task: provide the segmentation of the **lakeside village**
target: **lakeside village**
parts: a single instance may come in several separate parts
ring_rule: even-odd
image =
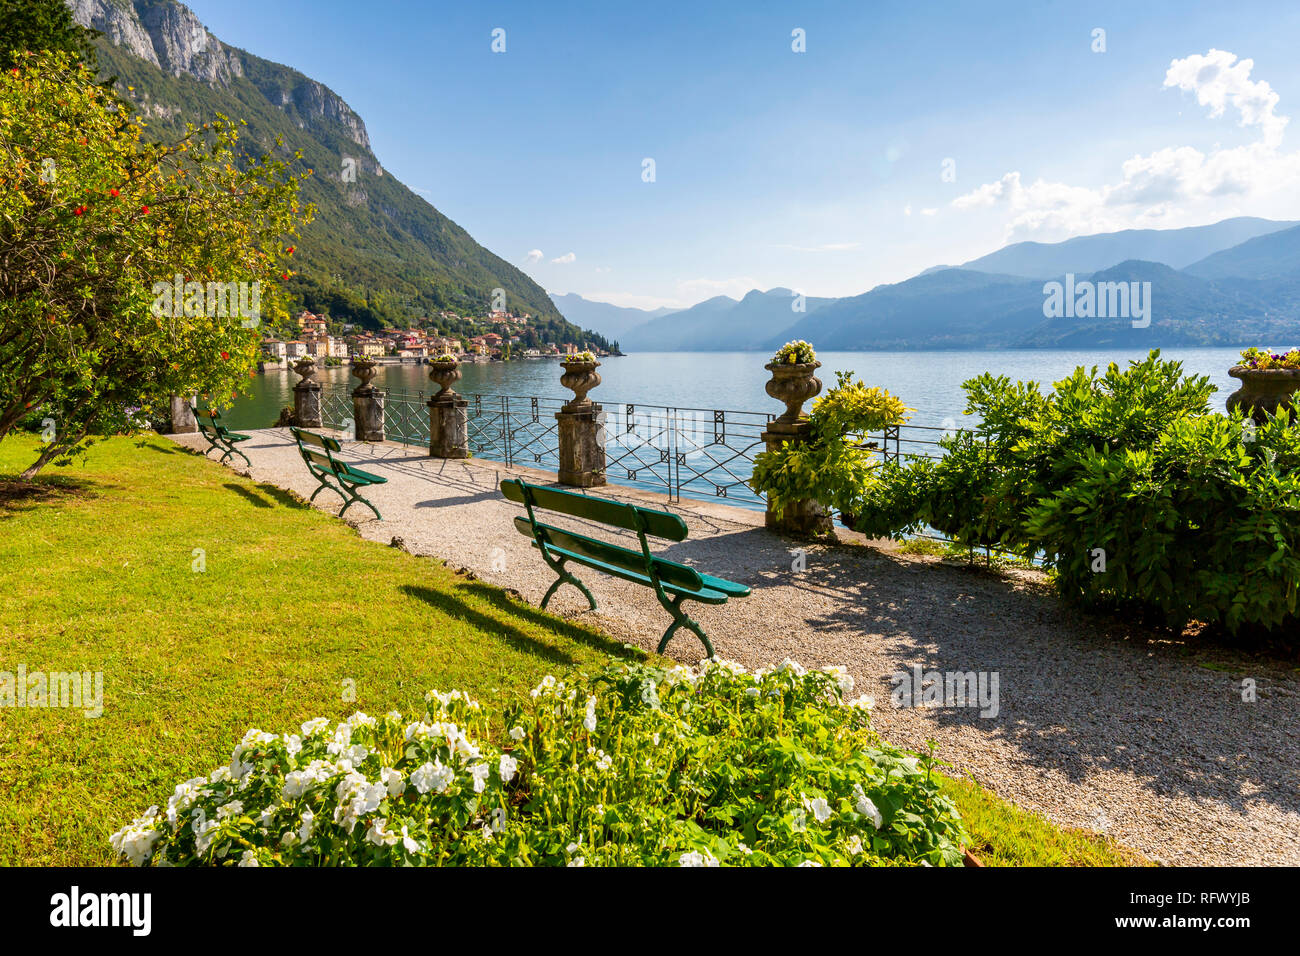
[[[311,356],[322,366],[347,364],[354,358],[371,358],[377,361],[421,363],[447,353],[455,354],[461,363],[498,361],[515,359],[559,358],[585,351],[607,357],[611,352],[585,343],[544,343],[524,348],[522,332],[527,326],[531,315],[499,311],[490,312],[486,321],[498,329],[476,335],[440,335],[437,328],[439,320],[449,324],[463,322],[465,318],[453,312],[444,312],[420,320],[408,329],[359,330],[351,323],[336,323],[327,317],[304,310],[298,314],[292,339],[282,332],[267,334],[261,342],[262,356],[260,370],[286,369],[303,356]]]

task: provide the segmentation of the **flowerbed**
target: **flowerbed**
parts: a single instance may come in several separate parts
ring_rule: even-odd
[[[939,793],[933,757],[909,754],[882,743],[869,728],[870,699],[846,700],[853,682],[840,668],[806,672],[793,661],[751,675],[734,663],[715,661],[693,668],[617,664],[571,686],[547,676],[526,701],[505,710],[503,747],[489,741],[489,712],[464,694],[430,692],[423,719],[406,721],[396,712],[377,718],[358,713],[333,727],[324,717],[307,721],[297,734],[274,735],[251,729],[235,749],[229,765],[178,785],[162,811],[155,807],[112,836],[113,850],[137,865],[843,865],[890,864],[960,865],[966,834],[953,804]]]

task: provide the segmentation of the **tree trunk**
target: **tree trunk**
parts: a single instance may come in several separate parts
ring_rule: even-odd
[[[26,481],[32,480],[49,462],[63,453],[77,446],[85,436],[81,434],[74,442],[62,441],[56,441],[47,446],[35,462],[19,475],[20,479]]]

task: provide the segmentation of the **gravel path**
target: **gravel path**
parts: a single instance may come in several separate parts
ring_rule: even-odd
[[[1218,648],[1199,648],[1113,619],[1084,616],[1059,605],[1032,571],[998,575],[855,543],[806,547],[806,570],[792,570],[798,545],[763,530],[761,514],[707,502],[684,501],[667,507],[686,518],[692,537],[658,553],[753,587],[753,596],[718,608],[689,604],[721,655],[752,668],[793,657],[809,668],[841,663],[876,701],[874,724],[893,743],[915,749],[934,738],[942,757],[1002,797],[1046,814],[1057,823],[1100,831],[1158,861],[1174,864],[1300,864],[1300,670]],[[381,523],[359,504],[344,518],[365,537],[388,544],[396,536],[414,553],[432,555],[538,603],[554,577],[510,520],[523,509],[501,498],[496,483],[513,475],[549,483],[553,476],[485,461],[442,461],[402,445],[349,442],[342,457],[390,479],[369,494],[386,517]],[[577,589],[563,586],[549,607],[564,616],[583,616],[619,639],[653,651],[669,619],[647,589],[575,568],[600,603],[592,613]],[[997,673],[999,709],[996,717],[981,717],[978,707],[891,707],[891,676],[918,665],[928,670]],[[257,431],[242,448],[252,461],[251,478],[308,496],[315,488],[286,429]],[[668,654],[692,663],[704,654],[694,636],[679,630]],[[600,495],[665,507],[660,496],[613,486],[597,490]],[[337,513],[339,496],[323,491],[316,505]],[[1257,700],[1243,702],[1242,679],[1255,680]],[[568,523],[601,538],[619,536],[577,521]],[[198,436],[175,436],[179,443],[198,449]]]

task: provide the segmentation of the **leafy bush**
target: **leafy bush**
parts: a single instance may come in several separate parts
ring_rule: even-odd
[[[960,864],[966,835],[955,808],[932,780],[933,757],[910,755],[880,742],[869,728],[870,699],[844,700],[853,682],[839,667],[807,673],[794,662],[750,675],[733,663],[714,661],[695,669],[619,664],[573,687],[547,676],[524,703],[505,711],[505,747],[489,743],[490,715],[460,692],[427,694],[429,709],[422,719],[405,723],[397,712],[375,718],[359,713],[333,727],[323,717],[303,723],[299,734],[274,735],[251,729],[235,749],[229,766],[178,785],[162,812],[156,806],[112,836],[113,849],[137,865],[767,865]]]
[[[1037,385],[984,375],[965,383],[969,413],[981,416],[973,432],[942,439],[947,455],[939,462],[919,460],[887,465],[863,488],[853,527],[868,534],[901,536],[929,525],[968,545],[999,547],[1028,557],[1042,555],[1064,597],[1087,604],[1134,608],[1176,628],[1191,620],[1222,624],[1234,633],[1246,624],[1277,628],[1295,622],[1300,563],[1300,431],[1284,415],[1258,428],[1207,410],[1214,389],[1205,377],[1183,376],[1181,363],[1161,361],[1157,350],[1123,371],[1112,363],[1103,375],[1080,368],[1043,395]]]
[[[802,443],[785,442],[779,449],[759,453],[755,458],[750,485],[761,494],[766,494],[773,507],[779,509],[800,499],[813,499],[835,510],[846,511],[856,502],[879,464],[876,454],[862,446],[868,433],[903,422],[910,410],[896,397],[877,387],[868,387],[849,372],[837,372],[837,385],[816,401],[809,415],[809,440]]]

